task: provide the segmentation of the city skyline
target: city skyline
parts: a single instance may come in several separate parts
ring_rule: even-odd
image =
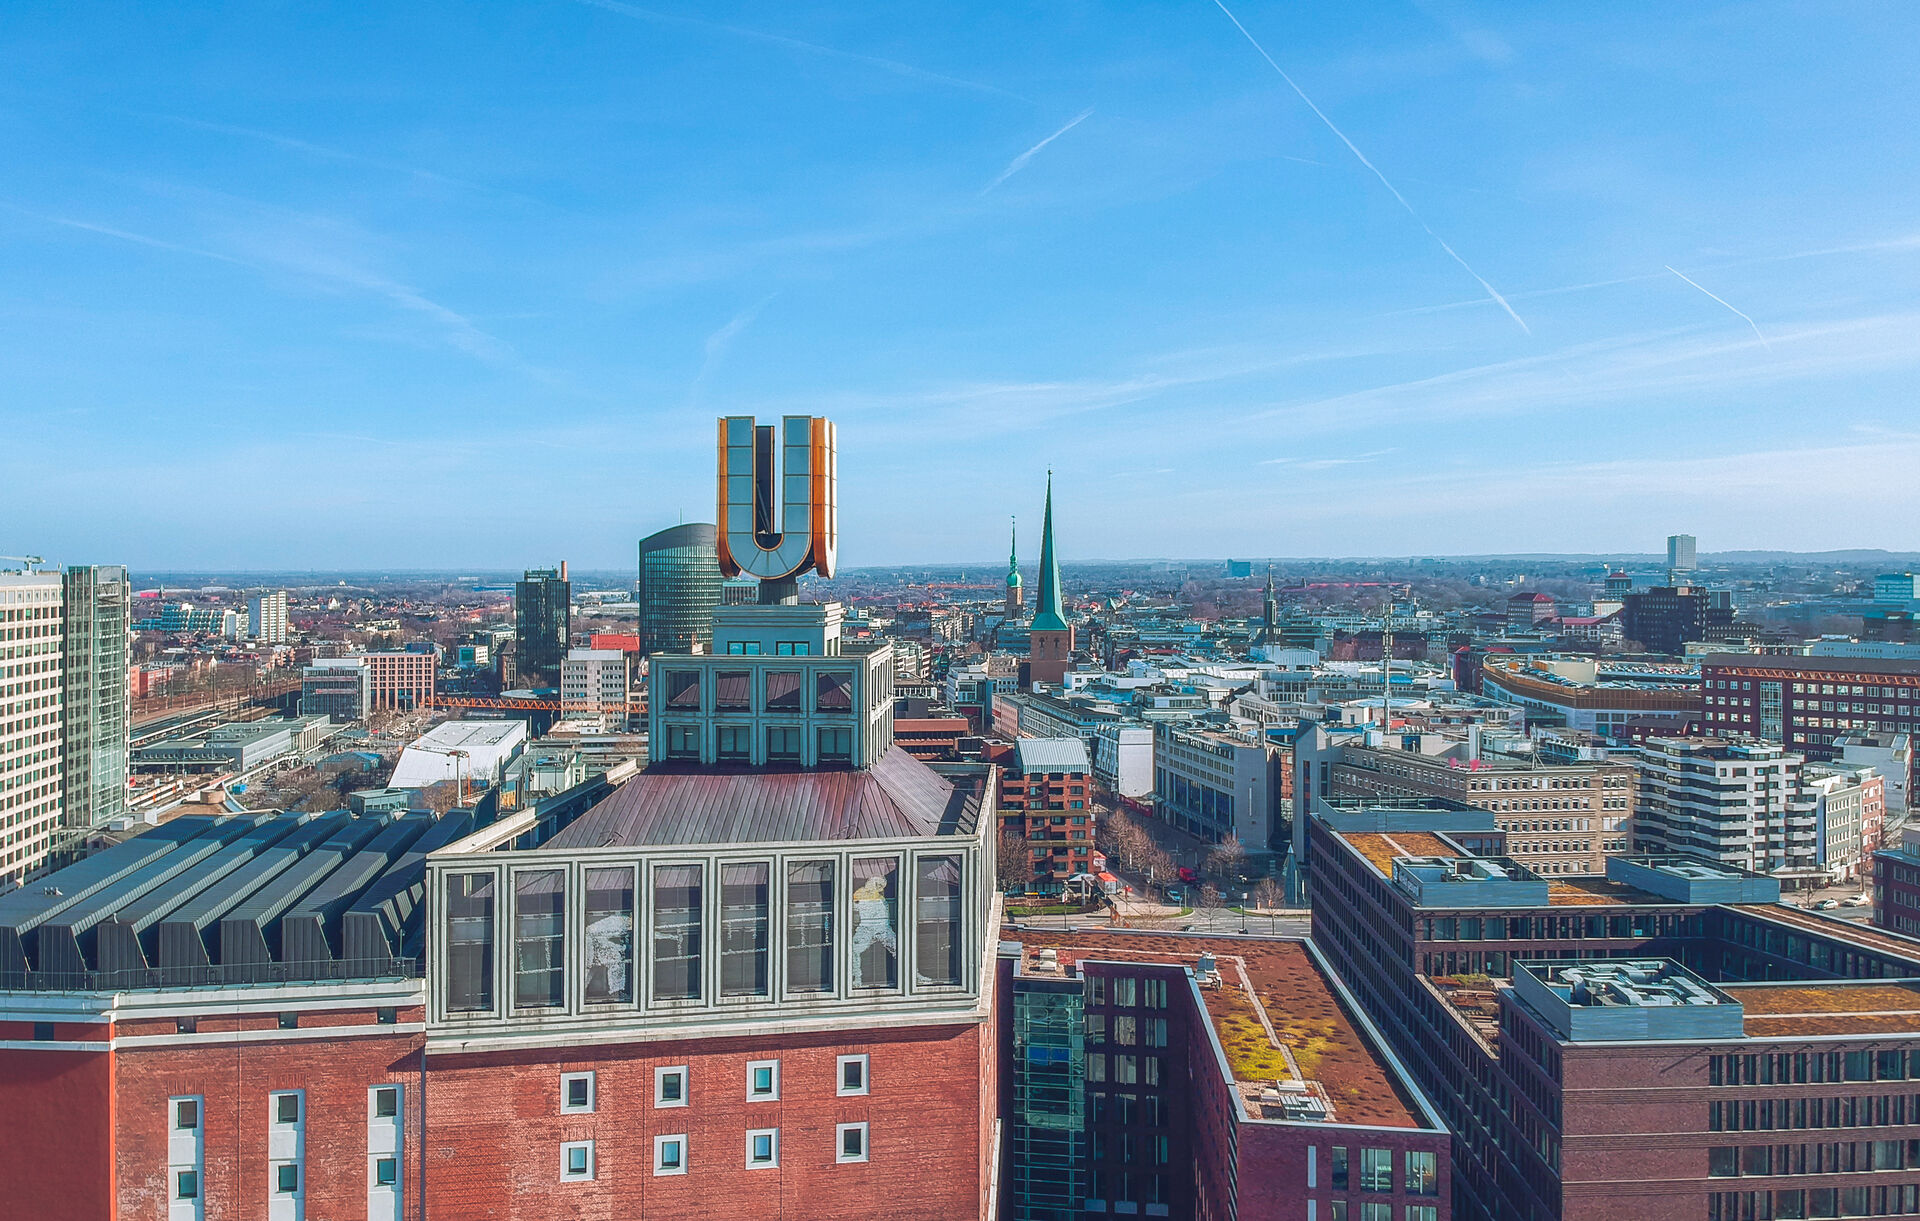
[[[1,36],[0,141],[18,170],[0,200],[0,246],[8,257],[0,460],[13,548],[141,567],[470,567],[565,551],[587,567],[627,566],[642,535],[712,515],[706,452],[715,415],[823,412],[852,424],[842,458],[849,568],[997,553],[1008,513],[1037,519],[1046,468],[1058,472],[1062,558],[1092,556],[1117,535],[1137,554],[1435,554],[1628,550],[1684,527],[1720,549],[1902,547],[1910,516],[1920,236],[1911,217],[1909,12],[1748,6],[1657,17],[1526,14],[1433,1],[1384,18],[1247,3],[1152,12],[922,15],[911,25],[850,9],[658,10],[605,0],[450,19],[450,11],[101,20],[72,12],[21,15]],[[968,490],[917,520],[895,511],[933,487]]]

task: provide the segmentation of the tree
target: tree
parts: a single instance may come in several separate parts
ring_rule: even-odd
[[[1003,830],[998,841],[996,860],[996,877],[1002,892],[1026,889],[1033,878],[1029,845],[1025,837],[1014,831]]]
[[[1198,897],[1198,906],[1207,909],[1218,909],[1224,905],[1222,892],[1209,882],[1201,887]]]
[[[1279,908],[1284,900],[1284,891],[1273,879],[1267,878],[1256,884],[1251,893],[1251,902],[1254,907],[1262,909]]]
[[[1210,850],[1207,859],[1207,867],[1209,872],[1223,879],[1233,878],[1246,858],[1245,849],[1236,835],[1230,833]]]

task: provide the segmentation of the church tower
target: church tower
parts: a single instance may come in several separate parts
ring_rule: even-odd
[[[1039,581],[1029,643],[1029,681],[1059,684],[1072,666],[1074,630],[1064,617],[1053,527],[1051,495],[1051,472],[1049,472],[1041,548]]]
[[[1010,620],[1018,619],[1024,608],[1024,589],[1017,558],[1017,518],[1014,523],[1010,548],[1009,567],[1006,579],[1007,592],[1005,606],[1006,618]]]

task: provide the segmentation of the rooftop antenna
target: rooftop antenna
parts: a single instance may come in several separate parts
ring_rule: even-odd
[[[1383,689],[1382,704],[1382,733],[1390,731],[1391,662],[1393,658],[1394,643],[1393,620],[1393,599],[1391,589],[1388,590],[1382,634]]]

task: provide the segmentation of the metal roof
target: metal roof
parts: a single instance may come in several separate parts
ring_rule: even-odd
[[[1022,774],[1039,772],[1088,773],[1092,770],[1085,742],[1077,737],[1063,738],[1019,738],[1015,743],[1018,766]]]
[[[985,770],[937,772],[895,745],[869,770],[783,771],[755,770],[732,771],[649,769],[619,787],[609,797],[545,843],[555,848],[688,844],[860,840],[970,834],[977,823],[984,792]]]

